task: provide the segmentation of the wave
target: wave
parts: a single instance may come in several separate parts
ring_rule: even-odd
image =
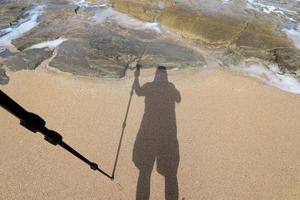
[[[296,78],[289,74],[285,74],[281,73],[277,64],[270,64],[266,66],[261,64],[253,64],[245,63],[247,64],[242,64],[238,66],[227,66],[230,70],[244,74],[248,76],[253,77],[267,84],[268,85],[278,88],[284,91],[296,94],[300,94],[300,83]],[[217,61],[223,66],[224,66],[222,62],[223,61]]]
[[[283,29],[283,31],[285,31],[288,36],[294,43],[297,48],[300,49],[300,23],[293,29]]]
[[[255,10],[259,12],[263,12],[269,14],[274,14],[280,17],[282,17],[292,22],[296,22],[298,21],[293,18],[294,15],[297,15],[297,13],[298,12],[294,11],[284,8],[280,7],[276,7],[272,5],[268,5],[258,2],[254,0],[247,0],[247,8]]]

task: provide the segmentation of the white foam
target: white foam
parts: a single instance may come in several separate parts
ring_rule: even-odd
[[[32,49],[47,48],[45,47],[52,49],[56,48],[57,47],[63,43],[63,42],[67,40],[63,38],[61,38],[54,40],[50,41],[46,41],[38,44],[36,44],[26,49]]]
[[[254,77],[264,82],[269,85],[273,86],[285,91],[296,94],[300,94],[300,83],[297,79],[290,75],[286,74],[278,74],[280,73],[277,65],[273,64],[274,65],[269,66],[269,68],[259,65],[256,65],[252,64],[239,69],[239,71],[241,71],[252,77]]]
[[[84,0],[73,0],[73,2],[77,5],[81,7],[87,8],[91,8],[104,7],[108,5],[106,4],[94,5],[89,3]]]
[[[233,0],[222,0],[222,4],[232,4],[233,2]]]
[[[24,18],[20,19],[18,23],[14,27],[10,27],[0,31],[7,34],[3,35],[5,36],[0,37],[0,46],[9,46],[11,45],[11,41],[20,37],[25,33],[29,31],[35,27],[39,24],[38,21],[37,22],[39,16],[43,13],[45,6],[43,5],[39,5],[28,11],[24,13]]]
[[[161,28],[159,24],[157,23],[145,23],[144,25],[145,29],[152,30],[158,32],[162,31],[161,30]]]
[[[297,13],[297,12],[283,8],[279,7],[276,7],[271,5],[267,5],[262,3],[260,3],[254,0],[247,0],[247,8],[255,10],[260,12],[264,12],[268,14],[272,14],[272,13],[285,18],[293,22],[295,22],[297,21],[288,15],[296,15]],[[287,13],[289,14],[286,14]]]
[[[96,22],[101,23],[105,22],[106,21],[112,21],[117,23],[121,26],[132,29],[141,30],[151,30],[155,32],[161,32],[161,28],[159,24],[157,23],[151,23],[143,22],[127,15],[120,12],[116,11],[110,7],[105,7],[107,8],[102,8],[96,11],[94,18]]]
[[[300,22],[297,27],[294,29],[283,29],[283,31],[285,31],[290,39],[293,40],[294,43],[297,48],[300,49]]]

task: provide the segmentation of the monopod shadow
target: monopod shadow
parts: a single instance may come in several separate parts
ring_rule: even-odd
[[[114,164],[112,173],[111,178],[112,180],[113,178],[114,180],[117,167],[119,157],[122,143],[125,130],[127,124],[127,120],[131,104],[133,94],[134,90],[134,83],[133,83],[131,88],[129,100],[127,106],[127,107],[124,119],[122,126],[122,129],[119,142],[117,151]],[[136,67],[136,71],[140,72],[139,71],[141,67],[142,66],[138,64]]]

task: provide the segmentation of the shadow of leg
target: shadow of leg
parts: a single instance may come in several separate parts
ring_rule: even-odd
[[[137,184],[136,200],[148,200],[150,196],[150,185],[151,171],[147,170],[141,170],[139,174],[139,176]]]
[[[176,174],[172,174],[170,175],[166,175],[165,178],[165,199],[168,200],[178,200],[178,182]]]

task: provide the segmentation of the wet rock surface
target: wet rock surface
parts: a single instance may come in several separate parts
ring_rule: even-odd
[[[47,48],[43,48],[45,49],[29,49],[10,57],[2,63],[6,66],[13,71],[17,71],[25,69],[28,70],[33,70],[37,68],[43,61],[51,57],[53,52],[53,51]]]
[[[0,8],[0,29],[6,28],[8,27],[18,20],[22,15],[26,9],[28,7],[24,4],[17,4],[1,2],[0,0],[1,7]],[[0,31],[0,35],[1,37],[1,33]]]
[[[290,72],[299,75],[300,67],[300,50],[289,48],[279,48],[271,51],[274,57],[274,60],[278,63],[280,67],[283,72]]]
[[[34,69],[43,61],[51,57],[53,52],[48,49],[27,49],[34,45],[47,41],[51,41],[61,37],[67,40],[58,47],[56,55],[48,65],[54,67],[62,71],[85,76],[103,77],[120,78],[125,76],[127,70],[135,67],[138,62],[145,67],[154,67],[161,65],[172,68],[195,67],[201,67],[206,65],[204,57],[190,48],[185,46],[178,41],[166,37],[162,33],[142,27],[143,22],[133,21],[133,29],[130,23],[124,26],[116,21],[107,19],[100,22],[95,19],[95,11],[98,8],[89,8],[81,7],[77,14],[75,12],[76,5],[62,2],[60,5],[49,3],[42,16],[39,17],[39,25],[19,38],[12,41],[12,44],[20,51],[13,56],[5,60],[4,64],[9,68],[13,70],[30,69]],[[111,12],[104,8],[98,12]],[[119,14],[113,12],[111,16]]]
[[[125,1],[113,0],[113,7],[128,14],[143,20],[153,21],[157,21],[181,35],[185,38],[202,42],[201,44],[207,44],[216,48],[225,47],[231,49],[246,58],[255,57],[270,60],[274,62],[279,62],[282,67],[288,70],[297,68],[294,63],[299,60],[299,51],[297,51],[292,41],[288,38],[286,34],[278,30],[282,23],[281,18],[272,18],[254,10],[244,9],[236,9],[237,13],[240,12],[238,17],[225,7],[224,10],[227,9],[227,13],[216,8],[212,12],[206,11],[200,8],[197,8],[197,0],[191,1],[187,3],[188,1],[167,2],[163,8],[159,4],[154,2],[151,3],[142,1],[129,0]],[[290,49],[290,59],[296,61],[294,62],[283,62],[277,57],[270,53],[271,49],[282,49]],[[233,3],[247,5],[241,1]],[[198,3],[200,5],[207,6],[204,0],[204,4]],[[225,60],[230,59],[227,54]],[[150,12],[151,17],[148,16]],[[217,13],[214,12],[218,9]],[[254,4],[258,6],[259,4]]]
[[[107,77],[120,78],[125,76],[126,70],[135,67],[138,62],[145,67],[155,67],[159,65],[163,65],[167,67],[177,68],[188,67],[201,67],[206,64],[203,57],[194,51],[185,47],[179,45],[174,42],[159,38],[155,36],[150,40],[145,39],[146,35],[149,34],[151,39],[151,33],[145,33],[141,31],[130,31],[114,27],[106,26],[107,27],[93,28],[89,32],[89,40],[70,40],[62,44],[59,49],[56,57],[50,62],[50,66],[55,67],[63,71],[70,72],[81,75]]]

